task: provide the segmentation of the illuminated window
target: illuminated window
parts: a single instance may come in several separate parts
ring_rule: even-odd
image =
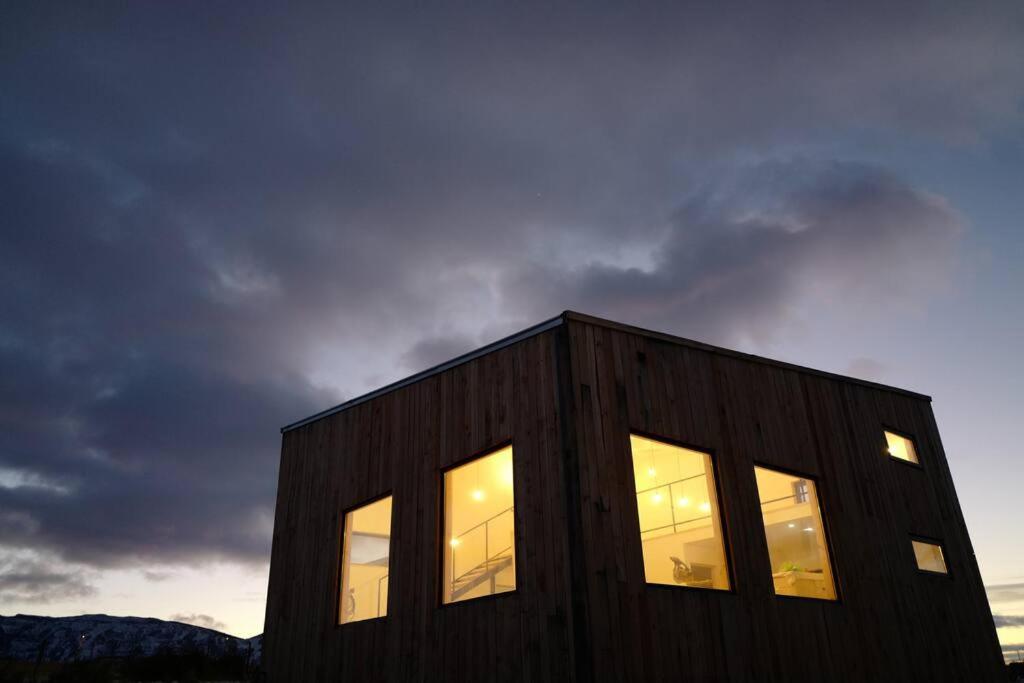
[[[349,512],[345,515],[344,524],[339,620],[341,624],[386,616],[387,607],[392,500],[389,496]]]
[[[834,600],[836,595],[825,535],[814,481],[755,466],[756,477],[771,565],[775,594]]]
[[[636,435],[630,436],[646,582],[651,583],[728,590],[730,585],[711,458],[708,454],[672,445]]]
[[[918,569],[922,571],[945,574],[949,573],[945,562],[943,550],[941,545],[935,543],[913,539],[912,544]]]
[[[514,590],[516,586],[513,477],[513,453],[510,445],[448,471],[444,474],[444,494],[443,603],[450,603]]]
[[[919,461],[913,441],[906,437],[886,430],[884,433],[887,444],[887,452],[891,457],[917,464]]]

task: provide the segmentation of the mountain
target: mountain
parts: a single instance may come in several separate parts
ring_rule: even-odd
[[[160,653],[199,653],[213,658],[240,654],[252,663],[258,662],[262,649],[262,635],[247,639],[237,638],[221,632],[188,624],[149,618],[90,615],[71,617],[45,617],[19,614],[11,617],[0,616],[0,659],[26,661],[69,662],[108,658],[148,657]]]

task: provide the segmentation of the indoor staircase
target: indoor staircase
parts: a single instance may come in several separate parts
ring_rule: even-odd
[[[513,564],[513,548],[509,546],[490,557],[458,577],[452,583],[452,589],[451,596],[453,601],[458,599],[466,593],[487,581],[492,583],[490,592],[492,594],[512,586],[503,586],[497,583],[497,576],[505,569]]]

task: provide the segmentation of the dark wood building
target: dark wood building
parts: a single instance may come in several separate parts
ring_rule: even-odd
[[[270,681],[997,681],[1003,676],[1003,663],[988,603],[927,396],[783,363],[568,312],[536,327],[284,428],[266,620],[265,663]]]

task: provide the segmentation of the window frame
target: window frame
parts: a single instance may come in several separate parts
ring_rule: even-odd
[[[814,483],[822,531],[828,553],[827,557],[831,574],[835,598],[831,600],[806,596],[781,594],[776,592],[770,581],[768,583],[770,592],[774,597],[786,600],[809,601],[816,604],[828,604],[841,605],[843,601],[843,586],[836,568],[838,563],[835,548],[835,544],[826,501],[831,494],[823,494],[822,478],[791,468],[770,463],[762,460],[754,459],[750,471],[753,481],[753,487],[758,505],[757,510],[768,567],[768,578],[772,576],[770,554],[764,522],[764,518],[756,476],[756,467],[803,479]]]
[[[953,574],[950,565],[946,544],[940,539],[919,534],[911,533],[909,535],[910,545],[910,553],[914,569],[918,574],[952,580]],[[913,541],[917,541],[923,543],[940,547],[942,554],[943,562],[946,568],[946,572],[939,572],[920,568],[913,547]]]
[[[923,471],[921,451],[919,450],[917,439],[908,432],[894,428],[883,423],[881,436],[882,444],[882,451],[888,459]],[[885,436],[886,431],[890,433],[910,441],[912,445],[917,458],[917,462],[897,457],[891,454],[888,449],[888,442]]]
[[[516,459],[513,439],[507,439],[477,451],[438,469],[438,496],[436,502],[437,537],[435,566],[437,571],[436,592],[436,607],[442,609],[468,604],[475,604],[479,601],[497,599],[517,595],[522,578],[520,564],[522,538],[520,530],[519,507],[517,502],[518,489],[515,463]],[[498,452],[507,447],[512,447],[513,477],[512,481],[513,501],[513,555],[515,559],[515,588],[497,593],[449,602],[444,602],[445,580],[444,562],[447,543],[445,536],[445,476],[448,472]]]
[[[389,489],[385,492],[365,499],[357,503],[341,509],[339,518],[336,571],[334,583],[334,622],[335,628],[347,627],[366,622],[378,622],[387,618],[391,612],[391,600],[390,579],[386,606],[387,610],[385,615],[346,622],[341,622],[340,611],[344,565],[345,523],[349,514],[390,497],[394,499],[393,489]],[[389,536],[388,567],[389,578],[392,570],[391,560],[393,555],[394,545],[392,532]],[[393,530],[395,517],[395,508],[393,499],[389,529]]]
[[[669,437],[654,434],[643,430],[631,428],[627,433],[626,444],[626,451],[629,461],[629,478],[632,483],[631,508],[635,521],[635,537],[640,553],[640,564],[642,581],[645,587],[658,589],[694,591],[704,594],[736,594],[736,580],[733,565],[733,546],[728,529],[728,515],[724,508],[719,473],[717,453],[713,448],[691,444]],[[635,479],[632,448],[630,437],[635,436],[663,443],[672,446],[705,454],[710,460],[722,539],[724,557],[729,585],[727,589],[701,587],[651,582],[647,581],[643,558],[643,552],[639,516],[636,501],[637,484]]]

